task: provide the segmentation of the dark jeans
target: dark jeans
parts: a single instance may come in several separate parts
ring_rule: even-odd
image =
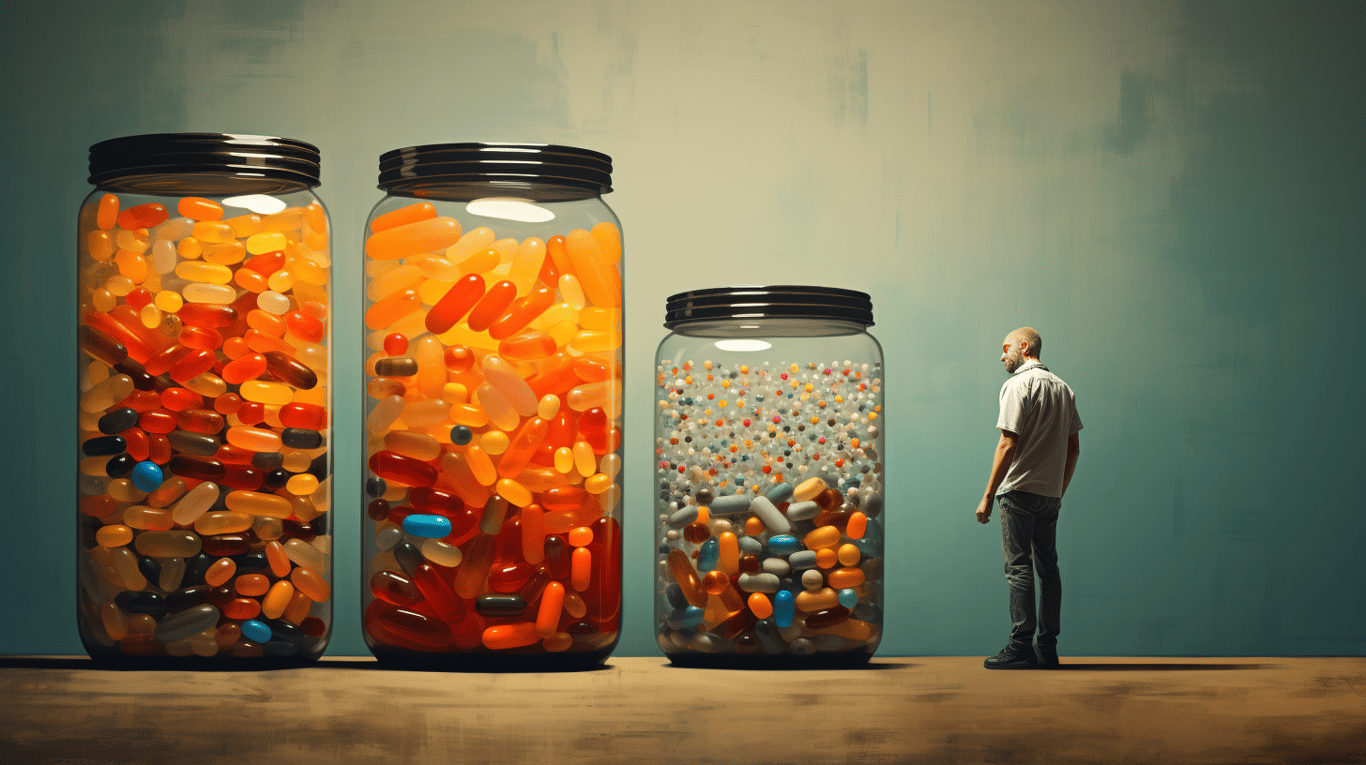
[[[1009,651],[1014,652],[1032,652],[1032,643],[1036,627],[1034,575],[1036,569],[1040,580],[1041,600],[1037,624],[1038,631],[1037,644],[1043,647],[1055,647],[1060,629],[1061,586],[1056,547],[1056,531],[1061,499],[1020,491],[1012,491],[998,496],[1000,506],[1005,572],[1010,594],[1011,629]]]

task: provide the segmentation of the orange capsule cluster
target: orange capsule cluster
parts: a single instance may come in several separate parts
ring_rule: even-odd
[[[376,653],[490,651],[545,653],[596,651],[614,644],[620,624],[622,542],[620,520],[621,329],[620,232],[611,222],[544,238],[501,238],[489,227],[467,229],[429,202],[418,202],[373,217],[365,245],[367,357],[366,435],[369,583],[364,624],[367,640]]]
[[[305,193],[303,203],[290,207],[288,198],[250,197],[252,209],[230,206],[231,199],[184,197],[142,201],[104,192],[94,198],[81,215],[79,339],[82,379],[78,425],[80,450],[80,609],[82,630],[92,651],[113,655],[317,657],[325,647],[331,612],[331,543],[326,516],[330,507],[328,329],[330,320],[328,220],[322,206]]]

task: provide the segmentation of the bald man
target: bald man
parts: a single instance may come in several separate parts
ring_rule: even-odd
[[[1001,388],[997,428],[1001,431],[987,488],[975,514],[979,523],[988,524],[994,497],[1000,503],[1003,550],[1012,625],[1008,647],[983,662],[987,669],[1055,668],[1060,664],[1055,647],[1060,629],[1061,586],[1055,540],[1061,500],[1071,480],[1080,453],[1079,432],[1083,428],[1070,387],[1041,363],[1042,339],[1034,328],[1024,327],[1011,332],[1003,341],[1001,361],[1010,377]],[[1039,574],[1041,595],[1037,623],[1034,589],[1034,570]],[[1037,624],[1037,645],[1033,641]]]

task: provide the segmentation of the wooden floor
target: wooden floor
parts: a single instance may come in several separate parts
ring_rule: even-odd
[[[883,658],[864,670],[783,672],[674,669],[661,658],[615,658],[601,671],[561,674],[464,674],[388,671],[365,659],[328,659],[308,669],[244,672],[100,671],[73,657],[0,657],[0,763],[305,763],[640,763],[727,763],[809,765],[828,763],[1366,763],[1366,658],[1074,658],[1059,671],[987,671],[978,657]]]

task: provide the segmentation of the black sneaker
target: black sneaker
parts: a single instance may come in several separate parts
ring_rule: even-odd
[[[1038,668],[1043,669],[1054,669],[1060,667],[1060,662],[1055,648],[1035,645],[1035,650]]]
[[[1040,666],[1032,650],[1026,653],[1012,653],[1008,647],[995,656],[985,659],[984,667],[988,669],[1034,669]]]

